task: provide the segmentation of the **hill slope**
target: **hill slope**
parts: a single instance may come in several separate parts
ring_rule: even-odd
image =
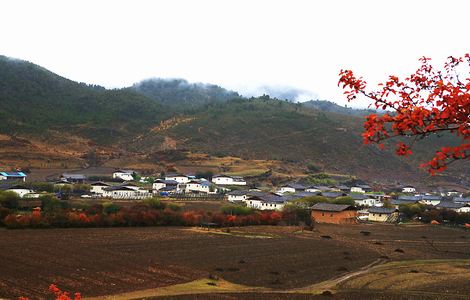
[[[126,90],[107,90],[101,87],[77,83],[59,76],[43,68],[31,63],[0,56],[0,117],[2,121],[0,133],[15,134],[47,135],[48,130],[59,130],[86,136],[99,143],[110,142],[120,138],[135,134],[160,121],[165,115],[161,105],[137,93]]]
[[[327,171],[373,178],[417,178],[426,174],[417,168],[417,161],[421,162],[432,156],[439,142],[452,143],[452,138],[430,139],[417,143],[416,155],[410,161],[396,157],[390,148],[384,151],[362,145],[361,135],[363,118],[311,109],[303,105],[272,99],[268,96],[250,99],[240,98],[237,93],[227,91],[217,86],[192,85],[180,80],[150,80],[133,87],[115,90],[107,90],[101,87],[82,84],[66,79],[34,64],[0,56],[0,117],[2,121],[0,128],[0,165],[27,165],[34,159],[53,160],[60,162],[71,160],[92,161],[96,164],[101,164],[112,159],[140,157],[151,165],[160,162],[149,159],[156,152],[167,149],[205,153],[215,156],[236,156],[251,159],[279,161],[305,168],[306,164],[312,163]],[[454,174],[468,178],[470,168],[453,167]],[[120,167],[126,167],[125,159],[115,162]]]
[[[155,78],[144,80],[134,85],[128,89],[130,90],[142,94],[162,104],[173,107],[172,109],[180,111],[190,111],[198,108],[205,104],[228,101],[233,99],[240,98],[239,94],[235,92],[227,90],[216,85],[197,83],[189,83],[183,79],[165,79]]]

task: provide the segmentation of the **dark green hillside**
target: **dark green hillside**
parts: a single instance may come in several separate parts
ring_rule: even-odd
[[[305,107],[322,111],[355,116],[364,116],[368,115],[372,113],[376,113],[376,111],[372,109],[355,109],[348,107],[341,106],[333,102],[325,100],[309,100],[311,101],[302,102],[302,105]]]
[[[176,110],[189,112],[206,104],[217,102],[223,102],[237,98],[241,98],[239,94],[235,92],[227,90],[216,85],[196,83],[189,83],[183,79],[162,79],[156,78],[142,81],[129,88],[131,90],[142,94],[160,103],[171,106]]]
[[[326,170],[352,174],[375,174],[405,176],[421,173],[417,167],[417,161],[422,162],[431,155],[435,149],[436,140],[426,141],[419,147],[418,154],[410,159],[402,159],[393,154],[393,147],[383,152],[373,146],[363,146],[361,135],[363,118],[362,118],[307,109],[298,104],[264,98],[251,100],[238,100],[207,106],[206,111],[195,115],[195,120],[180,124],[161,133],[180,141],[179,147],[208,153],[218,156],[232,155],[253,159],[274,159],[302,163],[315,162]],[[149,134],[138,146],[144,148],[150,144],[153,135]]]
[[[18,133],[40,135],[45,135],[48,129],[66,130],[75,133],[80,133],[97,140],[111,140],[115,137],[125,136],[139,132],[158,122],[163,118],[161,105],[137,93],[126,90],[107,90],[100,87],[77,83],[59,76],[43,68],[28,62],[10,59],[0,55],[0,117],[2,121],[0,132],[9,134]]]

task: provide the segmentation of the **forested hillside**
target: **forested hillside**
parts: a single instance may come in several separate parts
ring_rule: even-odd
[[[101,152],[108,154],[104,158],[94,159],[95,163],[104,163],[108,157],[132,157],[137,152],[143,157],[151,157],[153,153],[167,149],[209,154],[213,156],[235,156],[249,159],[276,160],[305,167],[308,163],[313,164],[326,171],[355,175],[362,174],[399,177],[405,175],[426,174],[418,169],[418,163],[430,158],[440,143],[452,144],[452,139],[445,137],[428,139],[416,144],[416,154],[407,159],[399,158],[393,154],[394,149],[387,147],[385,151],[363,145],[361,137],[363,118],[352,115],[364,115],[366,111],[356,112],[327,101],[314,101],[306,104],[294,103],[273,99],[266,95],[258,98],[243,99],[238,94],[213,85],[190,84],[183,80],[147,80],[128,88],[112,90],[71,81],[31,63],[0,56],[0,134],[7,135],[2,143],[10,147],[2,153],[3,159],[0,163],[7,164],[9,157],[14,157],[16,162],[21,162],[24,156],[33,157],[37,147],[18,154],[14,141],[22,141],[20,145],[31,139],[41,137],[41,151],[56,151],[59,144],[64,147],[57,160],[70,156],[74,159],[79,156],[95,158],[94,147],[99,147]],[[67,143],[59,138],[61,134],[76,137],[74,152],[67,151]],[[469,168],[459,165],[451,168],[450,172],[464,177],[469,175]],[[88,147],[80,147],[86,142]]]

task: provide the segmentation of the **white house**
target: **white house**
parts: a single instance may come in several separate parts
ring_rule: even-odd
[[[95,194],[98,195],[102,195],[105,193],[104,189],[110,187],[110,185],[103,182],[95,182],[90,184],[91,186],[90,192]]]
[[[243,185],[243,186],[247,184],[245,180],[241,177],[236,176],[220,175],[216,175],[212,177],[212,182],[217,185]]]
[[[25,173],[21,172],[0,172],[0,180],[15,181],[21,181],[25,182],[26,176],[27,176]]]
[[[419,202],[423,204],[428,205],[436,206],[442,201],[442,197],[437,195],[423,195],[421,200]]]
[[[357,206],[372,207],[379,207],[383,206],[383,204],[380,200],[372,198],[367,197],[363,199],[354,199],[355,203]]]
[[[294,183],[290,183],[288,184],[280,187],[280,189],[275,193],[282,194],[280,195],[287,193],[293,193],[306,191],[306,187],[301,184]]]
[[[176,189],[178,182],[174,180],[158,179],[156,179],[153,184],[152,186],[153,190],[160,190],[167,187],[173,187]]]
[[[165,180],[168,180],[175,181],[178,183],[186,183],[190,181],[190,179],[188,176],[181,174],[170,173],[165,176]]]
[[[228,193],[227,194],[227,200],[230,202],[242,202],[246,200],[248,196],[248,192],[246,191],[236,190]]]
[[[450,201],[442,201],[435,207],[442,209],[446,209],[453,210],[459,213],[465,213],[470,212],[470,204],[462,203],[457,203]]]
[[[195,192],[200,193],[205,193],[207,194],[216,192],[216,189],[213,187],[211,187],[211,183],[207,181],[204,181],[192,180],[188,182],[183,184],[178,184],[178,191],[181,191],[187,193]]]
[[[415,193],[416,191],[416,189],[412,186],[408,185],[404,187],[403,186],[402,193]]]
[[[274,194],[260,194],[256,196],[249,195],[244,201],[247,206],[255,209],[264,210],[282,210],[285,205],[287,201],[283,196],[281,196]]]
[[[28,198],[28,195],[34,194],[34,191],[31,189],[18,185],[14,185],[16,186],[12,186],[9,188],[5,190],[8,191],[16,193],[20,198]],[[29,198],[37,198],[33,196],[32,196]]]
[[[111,186],[113,187],[108,187],[103,189],[104,193],[103,196],[115,199],[143,199],[147,198],[152,197],[152,193],[151,193],[147,190],[145,190],[138,188],[137,189],[126,186]]]
[[[365,193],[365,192],[361,187],[353,186],[355,187],[351,187],[351,190],[350,188],[351,193]]]
[[[133,174],[135,174],[136,173],[132,170],[117,170],[119,171],[115,171],[112,176],[114,180],[115,179],[120,179],[126,181],[133,181],[134,179]]]

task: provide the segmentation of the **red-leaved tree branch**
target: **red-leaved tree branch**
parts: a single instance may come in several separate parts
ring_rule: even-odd
[[[386,82],[379,84],[377,90],[367,90],[367,83],[360,77],[356,77],[351,70],[341,70],[338,85],[343,88],[348,101],[353,101],[358,95],[362,95],[372,100],[377,109],[387,110],[384,114],[369,114],[364,125],[365,130],[363,134],[364,144],[377,143],[382,150],[384,146],[382,141],[399,136],[416,137],[408,143],[397,142],[396,147],[397,155],[407,156],[412,154],[411,146],[417,139],[441,132],[449,132],[457,136],[461,141],[460,145],[443,147],[439,149],[431,160],[422,164],[433,175],[446,169],[449,164],[455,161],[469,159],[470,154],[470,54],[460,57],[448,57],[442,69],[437,69],[430,64],[431,59],[424,57],[420,59],[421,65],[416,72],[403,80],[395,76],[390,76]]]

